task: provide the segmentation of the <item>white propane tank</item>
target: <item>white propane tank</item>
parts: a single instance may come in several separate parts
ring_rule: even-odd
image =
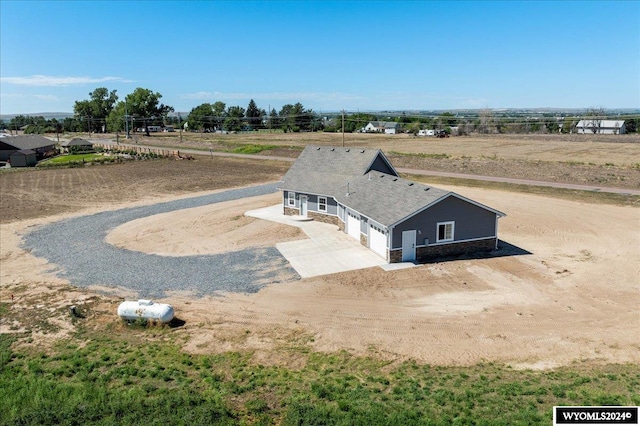
[[[150,300],[139,300],[137,301],[125,301],[120,304],[117,311],[118,314],[122,319],[132,321],[142,318],[142,319],[158,321],[164,323],[169,323],[174,317],[174,308],[168,304],[155,303]]]

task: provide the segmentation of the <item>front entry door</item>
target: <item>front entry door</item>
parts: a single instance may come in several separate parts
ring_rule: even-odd
[[[407,231],[402,231],[402,262],[410,262],[415,261],[416,255],[416,248],[415,250],[416,242],[416,230],[411,230]]]
[[[307,196],[301,196],[300,199],[300,216],[305,217],[307,217]]]

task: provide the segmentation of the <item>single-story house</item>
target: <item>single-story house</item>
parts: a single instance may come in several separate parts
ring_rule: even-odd
[[[69,152],[73,150],[82,151],[89,151],[93,150],[93,143],[84,139],[80,138],[74,138],[70,140],[62,142],[60,145],[64,151]]]
[[[0,161],[7,161],[14,152],[21,150],[32,150],[35,152],[38,159],[42,158],[46,153],[55,150],[55,142],[39,135],[22,135],[18,136],[0,137]]]
[[[25,149],[16,151],[10,155],[9,160],[11,167],[28,167],[35,166],[37,163],[36,152],[29,149]]]
[[[371,121],[363,128],[363,132],[368,133],[375,133],[396,134],[399,130],[399,123],[395,122],[377,121]]]
[[[439,257],[497,249],[498,237],[498,219],[506,214],[455,193],[400,178],[397,172],[382,151],[362,148],[344,148],[308,145],[303,151],[283,178],[279,188],[283,194],[283,214],[288,215],[298,215],[333,224],[390,263],[413,261],[422,262]]]
[[[626,132],[624,120],[611,120],[589,119],[584,120],[580,120],[576,126],[576,132],[579,134],[625,134]]]

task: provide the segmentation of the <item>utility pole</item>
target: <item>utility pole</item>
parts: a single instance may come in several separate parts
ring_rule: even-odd
[[[345,138],[344,129],[344,108],[342,111],[342,147],[344,147],[345,143],[344,136]]]
[[[125,139],[129,139],[129,130],[128,115],[126,99],[125,100],[125,119],[126,135]]]

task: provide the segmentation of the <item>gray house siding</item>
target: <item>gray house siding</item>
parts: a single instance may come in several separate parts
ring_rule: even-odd
[[[288,201],[289,193],[293,191],[283,191],[284,197],[284,206],[286,207],[295,208],[299,208],[299,196],[296,192],[295,194],[294,205],[289,205],[289,199]]]
[[[393,228],[392,237],[392,249],[398,249],[402,247],[402,231],[411,230],[417,230],[416,246],[425,245],[425,239],[428,239],[429,244],[436,244],[437,223],[454,221],[454,241],[446,244],[473,239],[496,237],[496,214],[490,211],[453,196],[449,196],[448,198],[413,216]]]
[[[309,210],[324,214],[332,215],[337,216],[337,202],[332,197],[328,196],[316,195],[308,194],[308,206]],[[320,211],[318,207],[318,197],[326,197],[326,205],[327,211]]]
[[[381,155],[378,155],[372,164],[370,168],[371,170],[375,170],[384,173],[395,176],[397,176],[396,172],[389,167],[389,166],[384,160]]]
[[[307,195],[307,207],[308,211],[313,211],[318,213],[336,216],[338,215],[338,209],[336,200],[330,196],[325,196],[312,194],[308,194],[301,192],[295,192],[295,200],[293,206],[289,205],[288,199],[289,193],[294,191],[283,191],[283,203],[284,207],[296,208],[300,208],[300,195]],[[318,210],[318,197],[325,197],[327,202],[326,204],[327,208],[327,212]]]

